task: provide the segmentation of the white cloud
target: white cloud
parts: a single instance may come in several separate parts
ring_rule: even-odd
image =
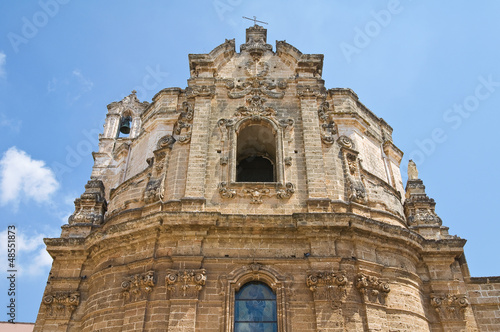
[[[6,54],[0,51],[0,78],[4,78],[6,75],[5,69],[6,61]]]
[[[16,251],[16,257],[14,261],[15,266],[14,267],[20,276],[27,275],[33,277],[47,274],[52,263],[52,259],[46,250],[43,238],[48,237],[46,234],[36,234],[32,236],[29,236],[16,229],[15,247]],[[0,250],[0,261],[2,266],[2,270],[7,271],[7,250]],[[0,234],[0,248],[7,248],[7,230],[3,230]]]
[[[25,152],[14,147],[10,147],[5,153],[0,161],[0,205],[5,205],[11,202],[16,210],[21,200],[26,199],[32,199],[39,203],[45,202],[49,202],[52,195],[58,188],[59,184],[52,170],[45,166],[45,162],[38,160],[34,160]]]
[[[66,97],[69,104],[72,104],[77,101],[86,93],[93,89],[93,82],[89,79],[85,77],[79,69],[74,69],[70,75],[66,75],[66,77],[62,78],[53,77],[52,79],[47,82],[47,92],[52,93],[56,92],[61,94],[66,93]]]

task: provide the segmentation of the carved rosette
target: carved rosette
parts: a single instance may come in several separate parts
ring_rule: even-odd
[[[465,320],[465,311],[469,304],[466,295],[451,295],[453,294],[437,295],[433,294],[430,298],[431,305],[437,313],[441,321],[461,321]]]
[[[329,103],[325,101],[320,106],[318,110],[318,116],[320,121],[321,139],[324,144],[328,145],[332,145],[335,140],[334,136],[338,133],[334,122],[331,117],[331,113],[329,109],[330,107]]]
[[[92,179],[85,185],[85,192],[80,197],[75,200],[75,211],[68,219],[68,224],[75,224],[82,223],[98,225],[103,223],[105,214],[107,207],[107,203],[105,198],[103,181]]]
[[[122,296],[125,302],[132,302],[145,299],[152,291],[155,284],[155,275],[154,271],[149,271],[145,273],[132,275],[127,277],[121,284],[122,292]]]
[[[198,269],[196,270],[184,270],[180,271],[170,270],[167,271],[166,280],[166,284],[170,299],[197,299],[199,293],[203,288],[206,282],[206,269]]]
[[[307,275],[306,283],[307,287],[313,292],[314,300],[317,301],[330,301],[332,306],[338,306],[346,299],[347,295],[346,287],[347,285],[347,279],[344,272],[313,272]]]
[[[58,317],[60,318],[69,317],[79,304],[80,302],[80,292],[67,292],[57,292],[50,294],[44,296],[42,301],[46,308],[49,317]]]
[[[390,287],[388,283],[383,281],[377,277],[367,275],[363,273],[359,273],[356,278],[356,287],[360,293],[364,302],[367,303],[376,303],[385,305],[385,301],[387,296],[390,291]]]

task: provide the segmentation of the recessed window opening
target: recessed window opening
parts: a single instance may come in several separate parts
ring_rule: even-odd
[[[263,123],[252,123],[239,131],[237,139],[236,178],[236,182],[276,182],[276,141],[274,131]]]
[[[257,282],[250,282],[242,287],[235,295],[234,332],[249,332],[253,331],[266,332],[277,332],[277,314],[276,295],[270,287],[263,283]]]

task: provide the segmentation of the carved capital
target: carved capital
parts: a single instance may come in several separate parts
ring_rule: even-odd
[[[145,273],[132,275],[127,277],[121,284],[122,292],[122,296],[125,302],[131,302],[146,299],[148,295],[152,292],[153,288],[155,285],[155,275],[154,271],[149,271]]]
[[[390,291],[390,287],[388,283],[381,280],[375,276],[370,276],[363,273],[359,273],[356,278],[356,287],[360,293],[364,302],[377,303],[385,305],[385,300],[387,295]]]
[[[55,317],[62,318],[69,317],[79,304],[80,302],[80,292],[75,292],[68,291],[66,292],[56,292],[48,294],[43,297],[42,301],[46,308],[49,317]]]
[[[431,305],[437,313],[441,321],[461,321],[465,320],[465,311],[469,304],[466,295],[460,294],[456,295],[448,294],[444,294],[440,295],[432,294],[430,300]]]
[[[337,306],[345,300],[347,296],[346,287],[347,283],[347,279],[344,272],[312,272],[307,275],[306,283],[307,287],[313,292],[314,300],[317,301],[330,301],[332,306]]]
[[[166,284],[169,295],[171,299],[197,299],[199,293],[203,288],[205,284],[206,280],[206,269],[198,269],[196,270],[181,270],[183,271],[169,270],[167,271],[166,280]]]

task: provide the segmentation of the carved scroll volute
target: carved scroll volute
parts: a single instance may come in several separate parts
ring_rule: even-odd
[[[64,291],[61,292],[55,292],[48,294],[43,297],[42,302],[46,308],[47,316],[55,318],[69,318],[80,302],[80,292]]]
[[[172,134],[161,137],[157,144],[157,148],[154,152],[154,157],[147,160],[148,163],[152,168],[150,175],[144,194],[144,201],[148,204],[162,200],[164,196],[165,186],[166,171],[168,167],[168,163],[171,149],[176,141]]]
[[[337,133],[337,129],[335,124],[331,117],[330,104],[325,101],[320,106],[318,110],[318,114],[320,125],[321,138],[322,142],[326,145],[332,145],[335,140],[335,136]]]
[[[192,132],[192,125],[194,117],[194,101],[186,101],[183,102],[179,117],[176,123],[175,123],[173,132],[177,141],[182,144],[190,143]]]
[[[465,321],[465,312],[469,304],[466,295],[462,294],[452,295],[454,294],[442,294],[440,295],[432,294],[430,298],[430,303],[436,312],[438,316],[441,321]]]
[[[363,273],[359,273],[356,278],[356,287],[360,293],[364,303],[373,303],[385,305],[387,296],[390,291],[390,287],[388,283],[375,276],[367,275]]]
[[[203,288],[206,282],[206,269],[198,269],[196,270],[168,270],[166,277],[166,284],[168,293],[170,299],[198,299],[199,293]]]
[[[153,291],[153,288],[156,284],[154,271],[147,271],[149,272],[138,274],[132,275],[125,278],[121,285],[122,291],[122,296],[124,299],[125,303],[146,299],[148,295]]]
[[[347,279],[344,272],[312,272],[307,275],[306,283],[307,287],[313,292],[314,301],[329,301],[332,307],[337,307],[347,298]]]
[[[362,179],[361,170],[361,165],[358,156],[358,152],[354,148],[354,144],[352,140],[345,136],[340,136],[337,141],[341,148],[342,161],[343,161],[346,188],[347,200],[361,204],[366,204],[367,199],[366,194],[366,190]]]

